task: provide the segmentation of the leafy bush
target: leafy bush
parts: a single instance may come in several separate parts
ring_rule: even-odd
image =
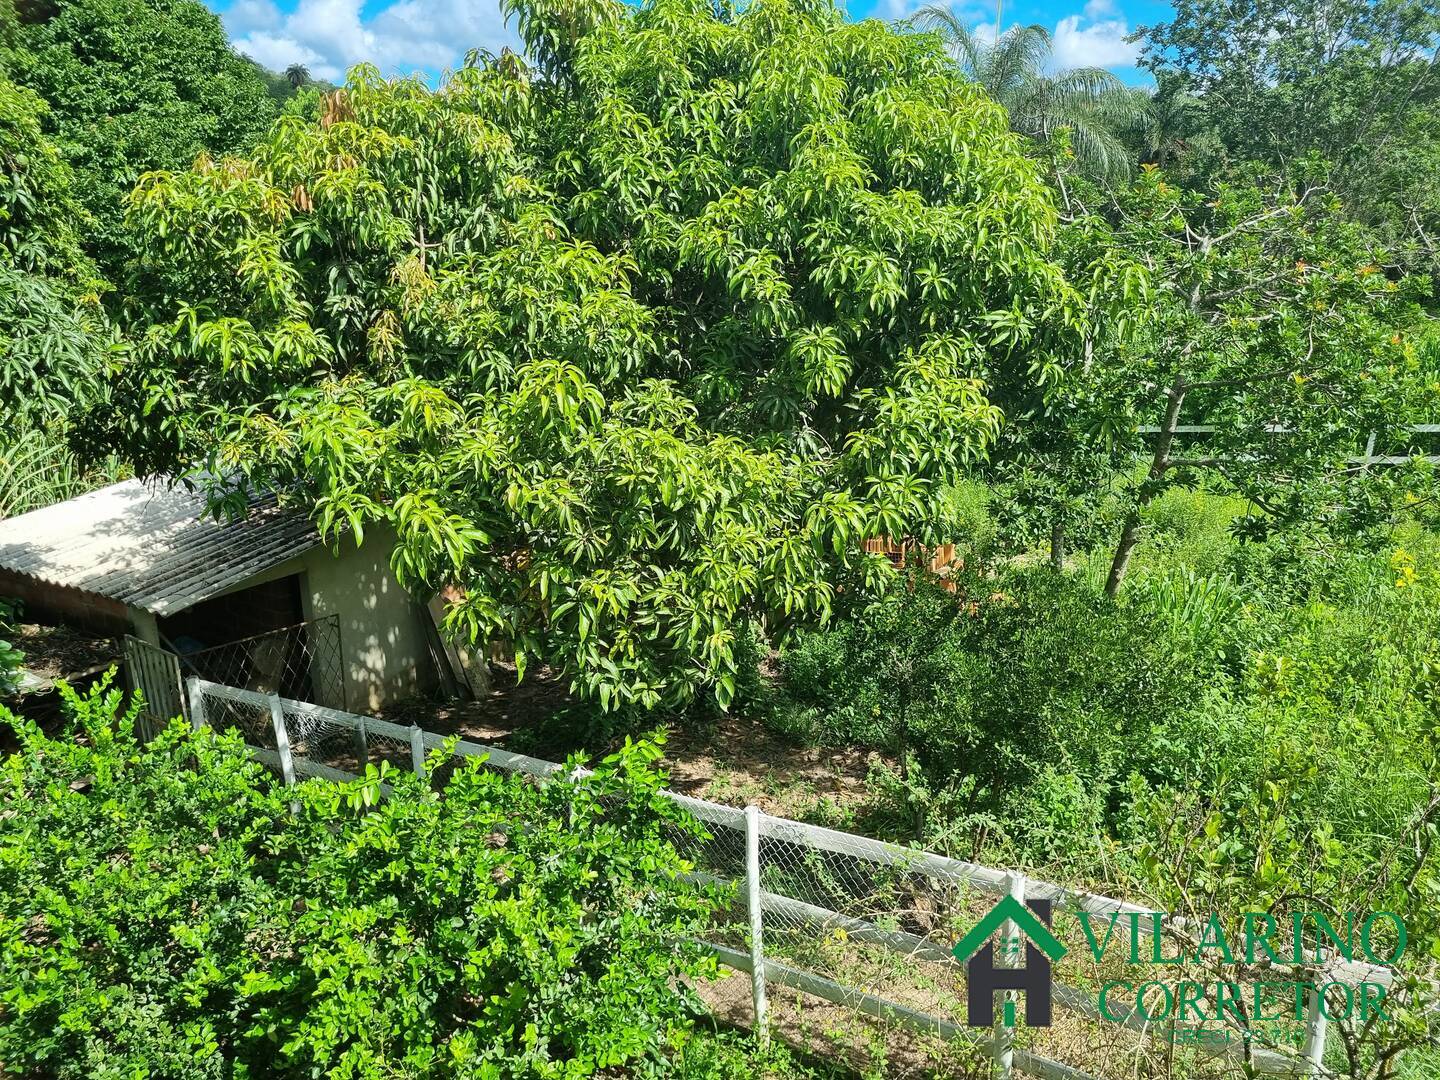
[[[1164,572],[1179,566],[1203,576],[1222,572],[1235,547],[1233,527],[1246,510],[1246,502],[1239,498],[1183,488],[1173,488],[1156,498],[1142,513],[1146,534],[1142,549],[1136,560],[1137,571],[1152,565]]]
[[[61,1078],[275,1076],[539,1078],[582,1076],[635,1060],[654,1060],[686,1023],[687,1001],[672,980],[713,970],[680,942],[709,905],[677,878],[684,865],[664,837],[696,827],[658,793],[654,746],[630,743],[579,784],[538,783],[464,762],[438,796],[412,775],[381,769],[345,786],[313,781],[287,791],[245,756],[235,735],[190,732],[178,721],[147,746],[131,738],[133,715],[116,716],[121,696],[105,684],[83,698],[65,689],[74,738],[49,740],[31,723],[9,715],[23,746],[0,771],[0,1054],[8,1071]]]
[[[19,684],[20,675],[24,654],[7,640],[0,638],[0,697],[8,696]],[[16,602],[0,598],[0,634],[9,630],[17,614],[18,606]]]
[[[1133,810],[1117,818],[1117,867],[1132,869],[1145,895],[1166,910],[1214,911],[1234,920],[1244,911],[1272,911],[1283,921],[1297,907],[1322,911],[1338,921],[1347,912],[1390,911],[1403,918],[1410,944],[1396,994],[1386,1000],[1387,1020],[1370,1025],[1341,1021],[1335,1074],[1350,1076],[1393,1076],[1381,1066],[1399,1050],[1437,1046],[1430,1006],[1440,954],[1440,919],[1433,899],[1440,891],[1440,870],[1434,846],[1440,786],[1440,559],[1402,549],[1380,563],[1387,575],[1344,606],[1318,601],[1269,610],[1264,644],[1251,650],[1246,672],[1230,694],[1210,699],[1197,714],[1186,766],[1165,784],[1132,779]]]
[[[1113,781],[1130,767],[1135,747],[1170,727],[1199,694],[1209,671],[1178,646],[1172,625],[1143,604],[1116,605],[1081,578],[1028,568],[994,582],[970,577],[963,584],[975,599],[958,599],[919,580],[896,592],[850,623],[808,637],[782,657],[783,691],[774,722],[794,735],[826,744],[860,743],[884,750],[900,761],[901,773],[879,777],[885,790],[909,805],[912,822],[923,836],[926,811],[943,810],[944,818],[990,819],[1025,845],[1027,831],[1041,848],[1077,829],[1092,835]]]

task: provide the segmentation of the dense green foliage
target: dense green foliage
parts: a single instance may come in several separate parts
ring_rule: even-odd
[[[95,305],[96,273],[80,242],[88,221],[74,195],[71,171],[41,130],[48,112],[40,98],[0,76],[0,391],[7,423],[47,422],[90,398],[100,368],[101,334]]]
[[[1126,770],[1162,770],[1165,763],[1143,761],[1153,736],[1176,727],[1204,688],[1183,641],[1146,610],[1116,607],[1079,579],[1057,577],[1045,569],[1008,576],[999,592],[981,579],[961,579],[978,598],[966,604],[921,579],[833,631],[811,635],[782,657],[784,703],[778,722],[811,740],[876,745],[899,761],[904,775],[885,780],[915,814],[913,837],[934,842],[930,831],[969,833],[989,821],[1053,831],[1059,851],[1096,823]],[[1034,815],[1034,806],[1055,807],[1067,794],[1085,805],[1068,808],[1081,818],[1059,823]],[[1029,852],[1045,854],[1045,840],[1027,836]],[[1085,717],[1084,738],[1077,737],[1076,717]]]
[[[18,684],[21,669],[25,655],[4,638],[0,638],[0,697],[8,696]],[[17,613],[16,606],[13,602],[0,600],[0,634],[8,634]]]
[[[1434,537],[1409,530],[1412,540],[1381,555],[1298,552],[1286,541],[1238,543],[1229,536],[1224,501],[1175,492],[1148,511],[1135,584],[1117,605],[1103,596],[1104,549],[1091,557],[1091,573],[1032,567],[961,580],[960,598],[917,582],[836,629],[807,636],[780,657],[780,683],[764,703],[774,724],[811,742],[876,746],[895,764],[874,778],[877,808],[895,831],[996,863],[1011,857],[1062,864],[1071,872],[1159,874],[1166,888],[1205,890],[1200,909],[1261,910],[1296,890],[1337,904],[1409,911],[1422,932],[1434,931],[1422,907],[1436,872],[1427,855],[1440,781],[1435,754],[1437,644],[1440,640],[1440,552]],[[1172,861],[1201,833],[1207,856]],[[1153,863],[1132,859],[1136,843],[1155,852]]]
[[[1063,402],[1081,457],[1101,450],[1149,456],[1148,467],[1128,495],[1133,502],[1112,561],[1110,593],[1119,588],[1139,527],[1138,509],[1172,485],[1204,484],[1246,498],[1253,512],[1241,525],[1252,537],[1293,526],[1359,537],[1372,525],[1388,521],[1408,483],[1413,494],[1428,491],[1428,474],[1358,471],[1349,466],[1373,447],[1405,447],[1410,424],[1428,419],[1436,409],[1437,340],[1416,303],[1421,287],[1383,272],[1384,253],[1345,214],[1334,196],[1320,189],[1270,188],[1267,179],[1222,185],[1212,196],[1174,188],[1151,171],[1112,204],[1085,242],[1112,245],[1145,267],[1152,285],[1152,306],[1135,334],[1069,386]],[[1198,444],[1174,435],[1183,424],[1212,424],[1214,431]],[[1136,430],[1146,424],[1158,432],[1145,441]]]
[[[1406,265],[1440,276],[1440,249],[1436,245],[1440,206],[1434,187],[1440,99],[1440,13],[1427,0],[1178,0],[1171,21],[1143,29],[1143,64],[1155,73],[1169,102],[1187,101],[1172,130],[1187,146],[1174,162],[1179,172],[1202,182],[1254,161],[1301,181],[1318,159],[1330,166],[1329,182],[1355,219],[1372,228]]]
[[[88,241],[112,282],[119,278],[129,244],[123,238],[123,198],[143,173],[151,169],[186,167],[202,152],[222,153],[246,149],[267,127],[278,112],[255,65],[231,51],[218,18],[196,0],[58,0],[20,5],[8,41],[0,41],[0,72],[39,95],[51,108],[47,132],[76,175],[75,196],[91,216]]]
[[[835,589],[874,586],[889,568],[857,550],[863,536],[933,532],[940,489],[986,451],[1010,403],[1038,399],[1081,354],[1088,305],[1053,260],[1056,208],[998,109],[957,73],[932,39],[847,22],[831,7],[769,3],[733,16],[677,0],[637,10],[599,2],[584,34],[543,3],[515,9],[546,80],[507,56],[463,68],[440,93],[359,70],[317,123],[281,122],[254,157],[148,176],[131,201],[150,284],[135,300],[144,315],[118,400],[146,404],[117,418],[146,468],[208,459],[222,473],[291,491],[331,534],[384,520],[398,531],[396,570],[420,594],[454,582],[465,591],[452,624],[477,636],[498,635],[563,668],[582,692],[606,705],[675,703],[711,683],[724,703],[732,692],[732,622],[761,617],[778,636],[793,622],[826,619]],[[1131,289],[1128,264],[1088,267],[1106,298]]]
[[[808,635],[780,656],[777,682],[749,706],[772,727],[812,744],[875,748],[865,803],[849,811],[866,829],[992,865],[1026,864],[1052,880],[1090,881],[1173,912],[1282,912],[1298,903],[1327,912],[1392,911],[1404,919],[1416,973],[1433,972],[1440,941],[1434,898],[1440,883],[1434,848],[1440,804],[1440,683],[1440,539],[1411,525],[1378,551],[1295,545],[1289,537],[1239,542],[1229,530],[1244,501],[1174,489],[1146,507],[1132,582],[1116,601],[1103,595],[1109,554],[1102,544],[1060,571],[1006,559],[971,565],[955,596],[917,581],[839,627]],[[1436,1040],[1426,989],[1376,1025],[1338,1024],[1332,1064],[1353,1077],[1429,1076]],[[1396,1073],[1401,1050],[1414,1073]]]
[[[9,1071],[56,1077],[336,1076],[579,1077],[631,1061],[652,1060],[685,1029],[687,1000],[670,983],[676,975],[708,970],[679,940],[709,906],[677,877],[684,866],[664,836],[696,828],[657,793],[653,745],[629,745],[580,782],[535,783],[466,762],[437,795],[407,772],[375,771],[345,786],[318,781],[285,791],[245,756],[238,736],[193,733],[180,721],[143,747],[130,735],[135,711],[116,715],[120,695],[101,687],[84,698],[64,690],[74,727],[54,740],[6,713],[23,745],[0,769],[0,1056]]]
[[[1439,421],[1440,19],[1425,0],[1177,0],[1173,19],[1141,36],[1154,90],[1126,90],[1100,70],[1051,71],[1045,32],[1022,26],[987,47],[963,17],[932,9],[934,33],[848,20],[829,1],[507,0],[526,55],[475,53],[438,88],[359,66],[340,89],[239,58],[195,0],[0,0],[0,515],[31,508],[123,471],[203,471],[221,511],[248,487],[276,488],[338,544],[393,537],[396,575],[421,601],[447,589],[451,633],[513,642],[519,668],[547,661],[583,698],[548,728],[607,739],[642,716],[698,725],[732,706],[800,743],[863,750],[874,764],[855,816],[881,834],[1182,910],[1385,909],[1403,915],[1418,955],[1440,955],[1434,840],[1440,829],[1440,549],[1435,468],[1363,460],[1439,448],[1408,426]],[[668,980],[701,967],[674,944],[702,911],[677,874],[648,745],[625,747],[577,790],[461,769],[439,797],[405,775],[278,793],[229,739],[175,729],[141,748],[104,693],[82,700],[67,740],[17,721],[23,748],[0,769],[0,1063],[35,1076],[517,1076],[790,1074],[786,1054],[749,1055],[727,1038],[685,1042],[686,1004]],[[1427,1018],[1406,1006],[1375,1029],[1336,1028],[1349,1076],[1390,1080],[1399,1050],[1436,1043]],[[956,547],[950,594],[863,548],[880,538]],[[18,659],[0,643],[0,691]]]

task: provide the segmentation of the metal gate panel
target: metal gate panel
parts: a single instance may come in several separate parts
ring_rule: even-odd
[[[152,738],[173,718],[185,715],[184,698],[178,656],[134,636],[125,635],[123,646],[128,685],[132,692],[138,692],[143,696],[144,708],[140,716],[138,736],[146,741]]]

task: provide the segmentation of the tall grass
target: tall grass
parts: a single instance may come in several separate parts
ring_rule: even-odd
[[[44,429],[29,429],[0,435],[0,519],[16,516],[75,496],[121,479],[129,474],[128,466],[113,454],[89,468],[83,468],[60,434]]]

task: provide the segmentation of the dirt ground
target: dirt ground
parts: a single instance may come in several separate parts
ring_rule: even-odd
[[[991,1072],[982,1055],[971,1048],[944,1045],[936,1039],[917,1034],[901,1026],[883,1023],[860,1013],[776,984],[768,988],[771,1036],[799,1054],[828,1062],[862,1080],[926,1080],[938,1076],[950,1080],[988,1080]],[[720,1022],[741,1029],[752,1029],[753,1013],[749,974],[729,970],[720,980],[697,984],[697,993]]]
[[[663,766],[675,791],[732,805],[754,803],[774,815],[839,826],[849,822],[866,802],[866,777],[879,755],[849,749],[827,750],[804,747],[775,734],[757,719],[731,714],[714,720],[665,723],[666,742]],[[550,760],[561,760],[576,750],[598,757],[624,736],[595,729],[591,712],[581,706],[549,669],[530,670],[517,685],[513,665],[492,661],[495,690],[484,700],[444,702],[417,700],[391,706],[380,714],[385,719],[442,734],[458,734],[471,740]]]
[[[113,639],[90,636],[66,627],[21,623],[8,633],[7,638],[13,646],[24,654],[23,666],[31,673],[45,679],[74,678],[92,673],[119,662],[119,652]]]

